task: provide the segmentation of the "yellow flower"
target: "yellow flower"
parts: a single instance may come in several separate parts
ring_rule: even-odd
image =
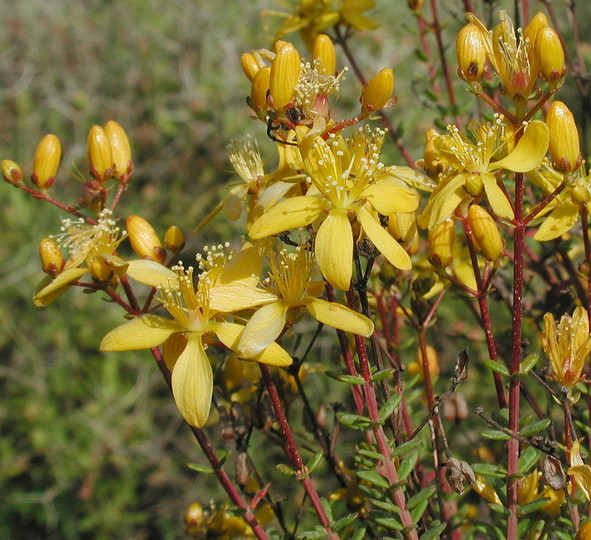
[[[544,315],[544,327],[539,336],[545,353],[549,360],[552,370],[552,377],[561,384],[570,389],[583,378],[582,374],[586,359],[591,351],[591,337],[589,333],[588,313],[583,307],[577,307],[572,316],[563,315],[557,328],[554,318],[549,312]]]
[[[418,207],[418,198],[415,192],[380,163],[379,158],[385,132],[378,130],[373,134],[367,130],[359,130],[355,136],[348,140],[336,135],[325,141],[320,137],[316,137],[310,147],[302,150],[309,188],[307,194],[286,199],[273,206],[254,222],[250,230],[250,237],[256,240],[313,223],[319,218],[324,218],[317,231],[315,242],[315,252],[322,274],[332,285],[340,289],[347,290],[351,281],[354,240],[350,217],[355,216],[365,234],[385,257],[396,267],[405,270],[411,267],[410,257],[400,245],[383,227],[367,206],[384,215],[413,212]]]
[[[557,490],[547,485],[544,488],[540,493],[539,488],[539,481],[543,473],[536,470],[522,480],[521,486],[518,492],[518,497],[519,505],[524,505],[535,501],[541,498],[549,498],[548,502],[540,510],[550,516],[555,518],[560,515],[561,508],[565,502],[565,494],[563,489]]]
[[[571,467],[567,470],[567,474],[573,477],[577,485],[581,488],[589,502],[591,502],[591,468],[583,462],[580,451],[580,443],[578,440],[573,443],[570,454],[570,461]]]
[[[107,267],[115,277],[120,277],[126,273],[129,267],[129,263],[114,255],[117,248],[126,235],[115,223],[110,210],[104,209],[100,215],[96,225],[87,224],[83,219],[76,220],[66,219],[62,220],[62,233],[55,237],[59,245],[69,251],[70,255],[61,272],[52,280],[47,278],[41,283],[38,291],[33,298],[36,306],[46,306],[67,290],[72,282],[76,281],[85,274],[92,272],[93,266],[102,268],[100,277],[103,277],[104,268]]]
[[[495,173],[502,169],[518,172],[527,172],[537,167],[545,156],[549,140],[548,128],[543,122],[535,120],[526,126],[520,139],[511,152],[507,153],[509,142],[505,135],[505,125],[497,115],[494,123],[473,126],[471,130],[474,143],[461,133],[456,126],[448,126],[449,134],[436,137],[433,142],[442,161],[448,166],[439,177],[439,183],[431,195],[427,205],[419,220],[419,225],[423,228],[432,228],[452,215],[458,206],[478,195],[478,184],[485,195],[494,213],[501,219],[513,219],[514,215],[510,202],[498,182]]]
[[[270,281],[265,288],[275,295],[275,299],[259,308],[249,320],[237,348],[246,359],[257,354],[279,337],[285,328],[289,311],[305,309],[316,319],[325,324],[344,331],[369,337],[373,333],[374,325],[370,319],[342,305],[317,298],[323,291],[324,282],[312,280],[314,260],[313,254],[303,246],[299,246],[294,252],[281,251],[277,256],[270,256]]]
[[[210,301],[210,291],[212,282],[207,273],[202,274],[196,287],[193,281],[193,268],[185,268],[181,265],[172,268],[177,278],[165,287],[161,287],[159,293],[161,302],[173,319],[151,314],[142,315],[114,329],[103,338],[100,349],[104,351],[122,351],[157,347],[178,333],[184,335],[187,340],[186,346],[174,363],[172,370],[172,388],[175,401],[184,419],[192,426],[201,427],[206,423],[209,413],[213,388],[213,374],[210,362],[206,354],[203,339],[205,335],[212,333],[229,349],[236,352],[243,329],[241,325],[224,321],[224,315],[211,308]],[[277,344],[272,344],[252,359],[275,366],[288,366],[292,361],[288,353]]]
[[[284,0],[283,4],[287,12],[273,11],[263,11],[264,15],[278,17],[284,19],[280,27],[276,32],[275,39],[279,39],[292,32],[299,31],[305,42],[310,46],[317,35],[327,29],[337,24],[341,24],[359,30],[373,30],[378,26],[368,17],[363,13],[375,7],[375,0]]]

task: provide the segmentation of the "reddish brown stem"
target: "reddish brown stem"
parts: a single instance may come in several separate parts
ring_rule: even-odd
[[[87,223],[91,225],[96,225],[97,221],[84,215],[73,208],[69,206],[67,206],[46,194],[28,187],[23,184],[16,186],[31,195],[35,198],[46,201],[53,205],[70,214],[82,219]]]

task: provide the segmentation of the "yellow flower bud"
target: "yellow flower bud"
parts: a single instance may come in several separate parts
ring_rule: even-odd
[[[240,59],[242,68],[245,74],[252,83],[256,74],[260,69],[261,67],[253,53],[247,53],[242,54]]]
[[[549,26],[548,20],[544,13],[538,12],[530,21],[524,29],[523,32],[523,39],[527,42],[530,47],[534,46],[536,37],[538,32],[541,28]]]
[[[185,244],[185,237],[179,227],[172,225],[174,226],[169,227],[165,234],[164,241],[166,248],[174,252],[177,252],[182,250]]]
[[[131,150],[128,138],[123,128],[116,121],[109,121],[105,126],[105,132],[111,148],[112,154],[112,158],[114,169],[113,176],[124,184],[128,182],[133,169],[133,163],[131,159]]]
[[[295,87],[299,79],[300,71],[300,55],[291,43],[285,43],[278,51],[272,63],[270,75],[269,88],[275,109],[280,110],[290,104],[295,92]]]
[[[582,524],[579,528],[576,533],[575,540],[589,540],[591,537],[591,520],[589,520]]]
[[[482,254],[487,259],[494,262],[502,257],[504,249],[504,243],[500,235],[499,230],[494,220],[487,211],[478,205],[472,204],[468,211],[468,217],[470,226],[472,230],[475,246]]]
[[[388,225],[388,230],[393,237],[397,240],[404,243],[411,241],[414,237],[417,231],[416,216],[414,213],[399,213],[389,216]]]
[[[260,118],[263,118],[265,113],[269,107],[267,101],[267,93],[269,89],[270,79],[271,67],[265,66],[258,71],[254,77],[251,89],[251,95],[249,101],[249,105]]]
[[[22,183],[22,171],[19,165],[13,161],[9,160],[2,160],[1,164],[2,172],[3,177],[5,181],[12,184],[17,185]]]
[[[453,219],[447,219],[428,231],[428,260],[437,269],[445,268],[451,264],[453,257],[453,250],[455,237],[454,224]]]
[[[65,261],[57,243],[53,239],[46,238],[41,240],[39,246],[39,254],[41,261],[43,271],[50,276],[53,277],[57,276],[63,269],[65,265]]]
[[[465,82],[476,82],[481,80],[485,71],[486,55],[484,39],[478,27],[474,23],[469,23],[462,28],[458,34],[456,41],[456,51],[458,66],[458,74]]]
[[[390,99],[394,90],[394,74],[392,68],[384,68],[371,79],[367,83],[364,88],[360,100],[363,110],[371,112],[381,109],[385,106]]]
[[[561,79],[566,72],[564,53],[563,47],[558,35],[552,28],[547,26],[540,29],[536,35],[534,49],[535,56],[543,79],[550,82],[555,82]]]
[[[56,175],[61,159],[61,145],[56,135],[48,134],[42,138],[35,151],[33,163],[33,172],[31,178],[32,182],[39,188],[44,189],[50,188],[54,184]]]
[[[573,201],[581,206],[587,205],[591,200],[591,195],[588,189],[582,185],[578,184],[570,188],[570,194]]]
[[[425,137],[426,141],[423,161],[422,166],[426,173],[432,178],[436,178],[442,171],[442,165],[439,152],[438,151],[434,144],[435,139],[441,135],[435,129],[431,128],[426,132]]]
[[[483,191],[484,187],[482,180],[481,175],[477,173],[474,173],[467,176],[464,186],[467,193],[473,197],[477,197],[481,195]]]
[[[574,118],[571,112],[563,102],[556,101],[550,106],[545,120],[550,132],[549,151],[556,167],[562,172],[569,172],[575,170],[580,166],[581,160],[579,136]]]
[[[113,158],[111,146],[108,138],[102,127],[95,125],[90,129],[87,140],[87,152],[90,165],[90,172],[92,176],[101,182],[104,182],[112,176],[114,167],[113,162]]]
[[[162,263],[165,258],[165,251],[162,247],[161,242],[152,226],[143,218],[137,215],[130,215],[126,220],[126,227],[132,248],[139,257],[155,261]]]
[[[318,70],[322,75],[333,76],[336,70],[336,55],[334,45],[330,37],[324,34],[319,34],[314,41],[312,51],[312,57],[316,64]]]
[[[187,533],[197,533],[199,529],[205,524],[205,513],[201,504],[194,502],[189,505],[186,511],[183,519],[187,528]]]
[[[408,7],[412,10],[415,11],[419,11],[422,9],[423,3],[424,0],[407,0]]]
[[[99,282],[105,282],[109,281],[113,278],[114,274],[113,267],[104,257],[94,257],[89,266],[93,279]]]

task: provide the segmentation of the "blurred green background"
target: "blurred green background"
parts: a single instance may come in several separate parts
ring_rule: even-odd
[[[59,231],[60,212],[5,184],[1,187],[0,312],[0,539],[175,538],[183,536],[182,514],[192,500],[206,502],[219,496],[214,481],[185,468],[186,461],[203,462],[199,448],[183,425],[149,353],[101,354],[96,351],[102,335],[122,321],[120,312],[94,295],[70,291],[47,309],[34,308],[30,297],[42,276],[37,255],[38,240]],[[264,154],[271,155],[272,143],[264,137],[265,126],[250,119],[244,100],[250,89],[238,63],[241,52],[271,45],[259,11],[274,7],[271,0],[217,2],[194,0],[51,0],[0,1],[0,158],[17,160],[29,176],[34,148],[41,137],[50,131],[60,137],[63,149],[62,168],[52,194],[68,204],[80,195],[80,184],[72,178],[78,168],[86,174],[86,135],[91,125],[114,119],[125,128],[132,143],[136,172],[122,205],[127,213],[140,213],[161,232],[174,223],[189,232],[220,198],[223,184],[232,177],[225,149],[230,140],[250,132],[258,137]],[[415,159],[420,158],[421,133],[446,114],[424,94],[426,67],[416,54],[415,21],[405,2],[381,1],[372,13],[382,26],[373,36],[359,35],[351,41],[368,75],[386,66],[395,67],[399,106],[392,115]],[[189,243],[194,247],[228,238],[232,230],[220,220]],[[339,106],[350,111],[359,85],[350,73]],[[459,4],[445,14],[449,36],[464,23]],[[384,162],[403,161],[393,151]]]

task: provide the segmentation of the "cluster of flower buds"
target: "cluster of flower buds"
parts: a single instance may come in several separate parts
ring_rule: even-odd
[[[559,36],[549,25],[547,18],[543,13],[536,14],[525,28],[516,32],[512,22],[505,11],[501,11],[500,22],[491,31],[477,18],[472,14],[468,15],[469,23],[459,31],[456,43],[456,50],[458,65],[458,75],[467,82],[472,83],[479,82],[485,74],[487,59],[500,80],[500,91],[512,99],[527,100],[534,91],[537,80],[547,81],[553,88],[558,87],[566,72],[564,52]]]
[[[312,44],[312,56],[310,62],[303,59],[291,42],[277,41],[273,52],[263,49],[244,53],[241,58],[241,64],[246,75],[251,82],[251,92],[246,101],[258,118],[267,123],[269,137],[280,142],[289,142],[287,134],[298,126],[303,125],[312,128],[315,133],[323,133],[328,129],[334,129],[335,123],[332,118],[328,103],[329,95],[338,93],[340,81],[345,71],[336,72],[336,55],[333,42],[327,35],[319,34]],[[347,125],[359,120],[382,108],[392,106],[396,100],[392,96],[394,89],[394,73],[389,67],[378,72],[365,86],[360,99],[361,109],[359,115]]]
[[[113,121],[108,121],[104,128],[97,125],[93,126],[88,134],[87,145],[87,152],[90,165],[90,174],[102,184],[112,177],[124,184],[129,183],[133,170],[130,145],[126,133],[120,125]]]

